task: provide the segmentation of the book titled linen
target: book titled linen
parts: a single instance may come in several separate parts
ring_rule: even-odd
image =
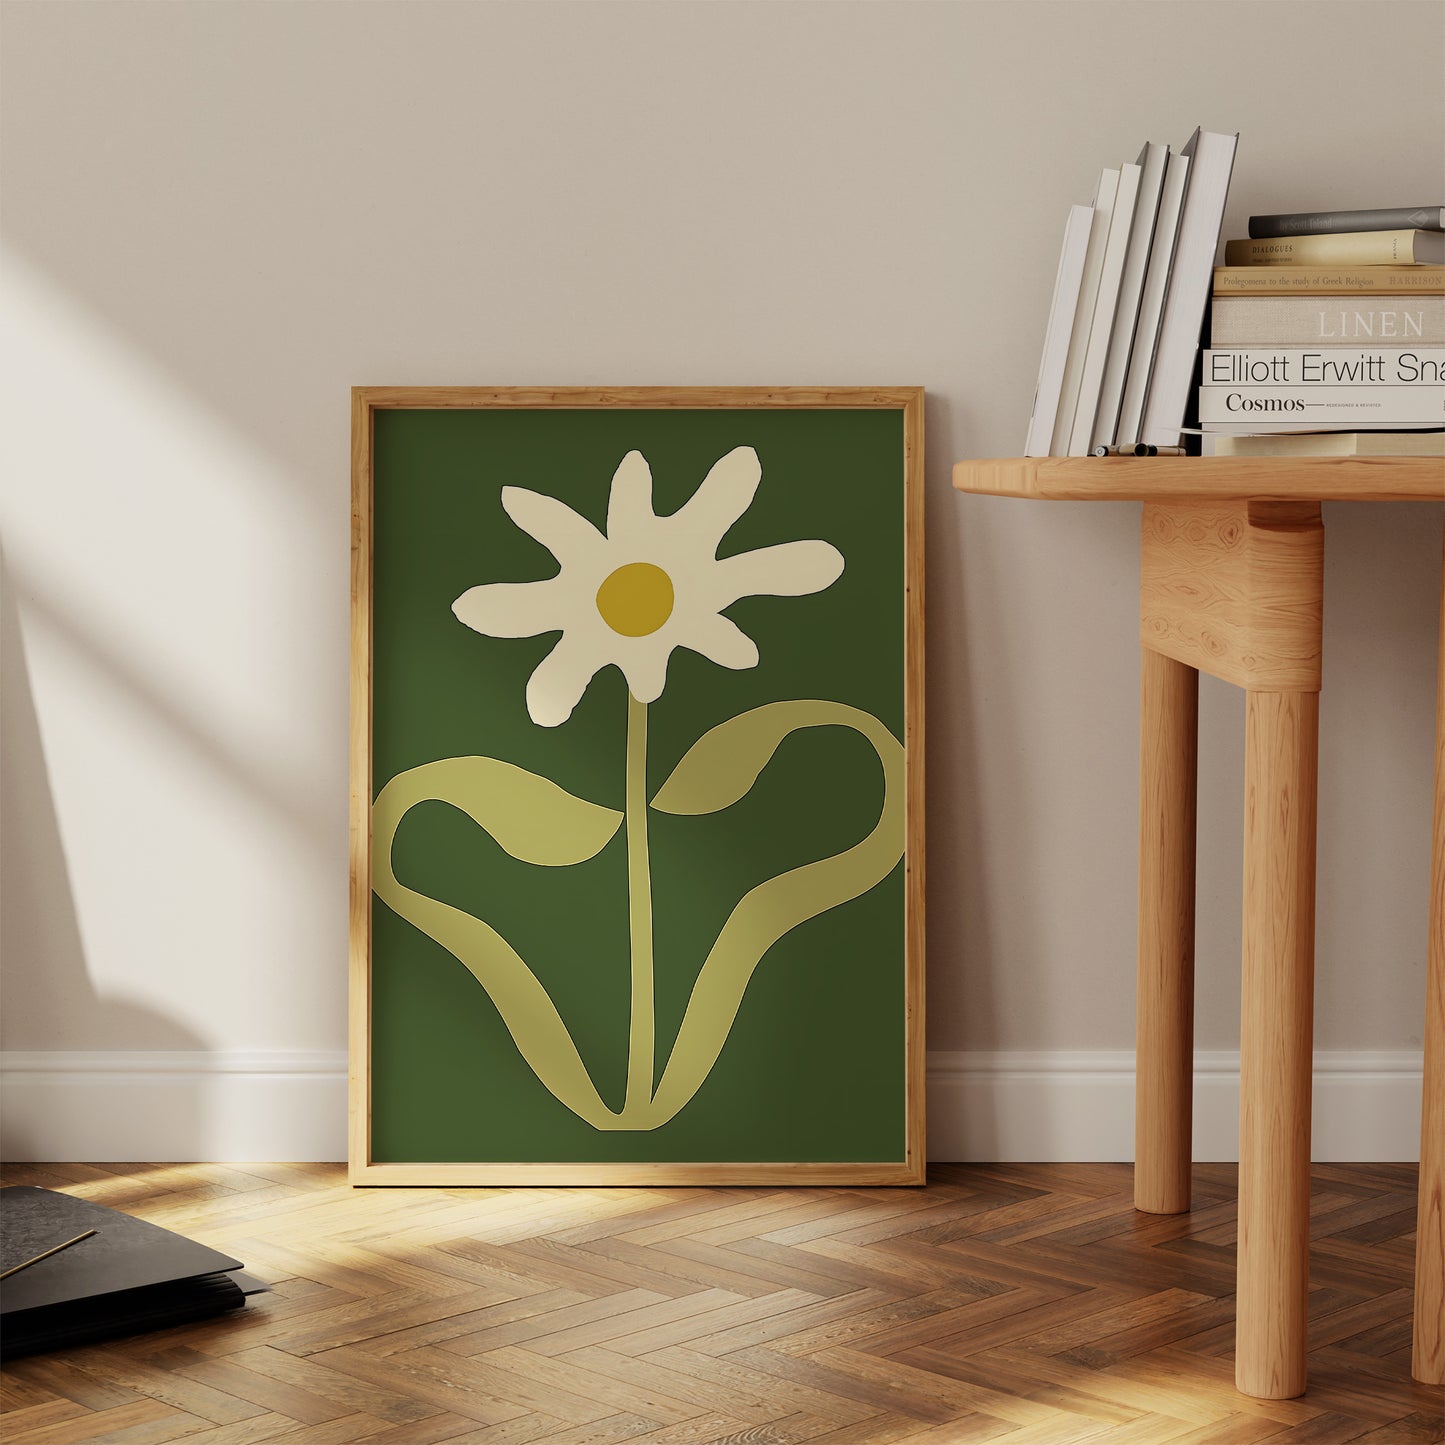
[[[1356,347],[1378,342],[1432,346],[1445,345],[1445,297],[1371,297],[1362,301],[1340,300],[1310,296],[1215,297],[1210,326],[1211,344],[1217,347],[1280,346]]]
[[[1204,351],[1201,381],[1202,386],[1260,387],[1265,386],[1327,387],[1351,384],[1367,386],[1438,386],[1445,378],[1445,348],[1306,349],[1300,348],[1229,348]]]

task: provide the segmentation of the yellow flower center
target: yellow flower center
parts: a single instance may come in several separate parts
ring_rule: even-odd
[[[605,622],[620,635],[635,637],[646,636],[660,629],[672,613],[674,602],[674,589],[670,578],[664,570],[650,563],[637,562],[625,565],[613,571],[599,587],[596,597],[598,610]]]

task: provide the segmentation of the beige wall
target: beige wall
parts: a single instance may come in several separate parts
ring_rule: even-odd
[[[1120,1049],[1131,1044],[1136,758],[1136,509],[966,500],[948,485],[954,458],[1016,453],[1022,441],[1064,211],[1147,138],[1181,143],[1195,124],[1242,132],[1227,230],[1237,236],[1249,211],[1438,202],[1444,189],[1445,29],[1439,4],[827,4],[9,3],[4,10],[4,226],[12,342],[6,387],[3,924],[8,1049],[325,1050],[344,1046],[347,522],[347,387],[353,383],[895,383],[929,388],[930,1035],[935,1050]],[[1323,1049],[1410,1049],[1420,1037],[1441,508],[1330,506],[1322,734],[1318,1042]],[[1236,1041],[1243,708],[1239,695],[1207,683],[1202,693],[1199,1043],[1226,1050]]]

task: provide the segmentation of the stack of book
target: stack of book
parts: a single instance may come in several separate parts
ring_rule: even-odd
[[[1250,239],[1227,242],[1224,266],[1215,270],[1209,346],[1202,358],[1197,410],[1208,450],[1219,455],[1445,455],[1445,258],[1445,207],[1250,217]]]
[[[1084,456],[1101,448],[1178,445],[1191,393],[1210,284],[1238,136],[1197,131],[1176,154],[1163,144],[1147,143],[1134,163],[1103,170],[1092,205],[1073,207],[1067,221],[1026,447],[1026,456]]]

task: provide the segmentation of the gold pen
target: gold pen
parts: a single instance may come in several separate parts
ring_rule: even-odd
[[[96,1229],[90,1229],[8,1269],[0,1273],[0,1280],[8,1278],[96,1234]]]

